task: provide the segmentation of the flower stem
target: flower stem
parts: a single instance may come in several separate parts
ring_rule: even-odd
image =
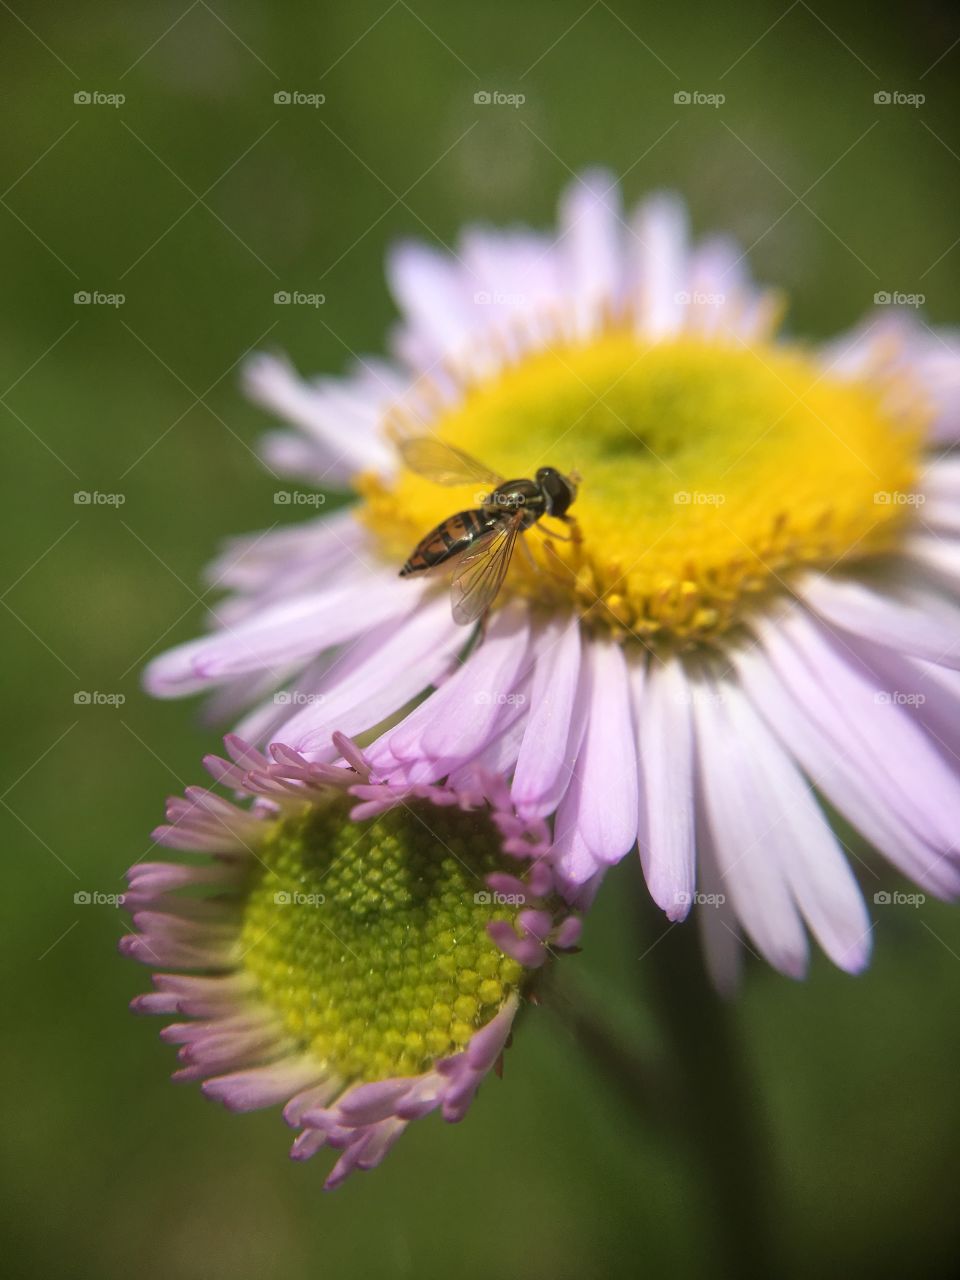
[[[769,1202],[772,1183],[769,1153],[757,1096],[737,1033],[737,1010],[716,993],[706,974],[695,925],[667,926],[649,898],[638,867],[637,911],[643,939],[661,937],[646,951],[638,972],[644,1000],[654,1006],[664,1044],[658,1057],[632,1049],[619,1030],[604,1013],[601,1002],[590,998],[567,972],[551,983],[546,1001],[575,1037],[584,1052],[649,1133],[684,1143],[703,1185],[714,1221],[709,1235],[712,1274],[746,1280],[766,1280],[777,1273],[771,1240]]]
[[[694,921],[672,928],[647,954],[640,969],[646,995],[652,1001],[670,1054],[678,1105],[675,1125],[696,1157],[714,1210],[717,1251],[716,1273],[749,1280],[778,1274],[772,1248],[770,1198],[773,1182],[770,1155],[757,1088],[751,1079],[746,1051],[739,1035],[737,1006],[719,996],[707,974]],[[638,863],[635,868],[637,910],[643,938],[663,934],[663,919],[650,899]]]

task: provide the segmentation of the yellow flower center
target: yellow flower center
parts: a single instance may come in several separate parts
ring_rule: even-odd
[[[910,505],[896,499],[914,486],[928,409],[914,396],[902,397],[894,409],[890,383],[841,381],[801,347],[782,344],[743,345],[685,337],[651,344],[623,331],[613,331],[584,346],[556,346],[528,356],[492,378],[466,386],[461,402],[440,412],[429,433],[461,448],[507,478],[530,477],[543,465],[580,473],[579,494],[572,508],[582,536],[580,543],[547,539],[570,530],[547,518],[523,535],[535,565],[519,548],[498,602],[519,593],[549,608],[570,607],[588,621],[643,640],[683,642],[714,636],[736,622],[762,593],[782,586],[800,566],[832,567],[838,561],[888,550],[900,537]],[[362,516],[398,568],[418,540],[448,516],[477,504],[478,484],[446,489],[404,471],[391,483],[361,476]],[[397,412],[390,427],[395,434],[425,434]]]

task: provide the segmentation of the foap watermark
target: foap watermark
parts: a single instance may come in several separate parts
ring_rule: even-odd
[[[321,693],[309,693],[293,690],[295,691],[278,691],[273,698],[274,704],[280,706],[297,706],[320,705],[325,701],[325,695]]]
[[[673,96],[673,102],[677,105],[688,105],[709,106],[717,108],[726,103],[726,96],[722,93],[709,93],[698,91],[676,91]]]
[[[887,891],[882,890],[874,893],[873,899],[875,905],[883,905],[910,906],[916,908],[923,905],[926,901],[926,895],[920,892]]]
[[[873,500],[876,505],[891,506],[922,506],[926,500],[926,496],[922,493],[910,491],[876,491],[873,496]]]
[[[307,106],[316,109],[326,102],[325,94],[317,92],[306,92],[295,90],[280,90],[273,93],[273,102],[277,105]]]
[[[274,893],[273,898],[275,905],[282,906],[301,906],[318,907],[324,905],[326,900],[324,895],[319,893],[306,893],[296,890],[289,891],[278,891]]]
[[[74,704],[80,706],[110,706],[116,708],[123,706],[126,701],[126,696],[121,693],[94,691],[76,691],[73,696]]]
[[[724,705],[727,701],[727,694],[720,688],[716,688],[706,685],[699,685],[687,684],[672,695],[672,699],[676,705],[692,707],[696,705],[714,707]]]
[[[118,108],[126,102],[126,96],[122,93],[110,93],[97,90],[92,91],[80,90],[73,93],[73,101],[75,105],[84,105],[107,106]]]
[[[317,507],[325,505],[325,494],[296,490],[291,491],[279,490],[274,492],[273,499],[274,505],[308,506]]]
[[[499,305],[511,307],[521,307],[526,305],[529,300],[527,295],[519,293],[480,290],[473,295],[473,300],[476,305]]]
[[[525,695],[521,693],[514,693],[490,692],[481,690],[474,694],[474,703],[478,706],[499,705],[516,706],[524,706],[527,700]]]
[[[73,505],[96,506],[110,506],[119,507],[124,505],[126,501],[126,495],[122,493],[101,492],[102,491],[75,491],[73,495]]]
[[[697,891],[691,892],[679,891],[674,896],[674,903],[679,906],[701,906],[718,907],[723,905],[726,901],[726,895],[722,893],[705,893]]]
[[[723,493],[698,491],[676,491],[673,496],[674,505],[713,506],[723,506],[726,501],[726,497]]]
[[[109,306],[118,308],[126,303],[126,295],[122,293],[110,293],[97,290],[82,290],[74,293],[73,298],[74,305]]]
[[[875,305],[887,305],[919,308],[925,305],[927,296],[922,293],[909,293],[897,290],[892,291],[882,290],[875,292],[873,299]]]
[[[887,705],[916,707],[924,705],[927,699],[925,693],[894,690],[880,690],[875,693],[874,702],[879,705]]]
[[[908,93],[897,90],[891,91],[883,90],[874,93],[873,100],[876,105],[903,105],[916,108],[924,104],[927,98],[921,93]]]
[[[674,295],[674,301],[679,305],[711,306],[718,307],[724,305],[727,296],[721,292],[687,291],[680,291]]]
[[[74,905],[95,905],[122,906],[126,896],[122,893],[107,893],[96,890],[74,891],[73,899]]]
[[[275,305],[310,306],[316,308],[325,305],[326,299],[325,294],[295,290],[290,291],[282,290],[274,292],[273,301]]]
[[[511,906],[525,905],[526,900],[525,895],[517,893],[511,894],[488,890],[480,890],[473,895],[473,902],[478,905]]]
[[[516,109],[525,104],[527,98],[521,93],[507,93],[497,90],[481,90],[474,93],[473,99],[474,105],[510,106]]]

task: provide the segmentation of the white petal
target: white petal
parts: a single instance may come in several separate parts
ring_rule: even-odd
[[[537,645],[536,662],[530,697],[531,703],[513,782],[512,793],[514,804],[526,817],[544,817],[555,808],[554,794],[558,779],[562,776],[565,787],[579,747],[579,740],[573,741],[573,714],[581,667],[581,645],[579,620],[558,619],[549,623]]]
[[[639,841],[642,866],[652,898],[674,920],[684,919],[692,903],[695,886],[695,838],[693,764],[693,735],[690,711],[691,696],[681,662],[676,660],[650,661],[644,690],[638,704],[640,768],[645,796]]]
[[[955,668],[960,668],[960,610],[927,584],[921,583],[914,587],[891,583],[890,591],[882,591],[858,581],[838,579],[821,574],[808,574],[797,586],[797,593],[812,609],[837,627],[902,652]]]
[[[694,690],[693,704],[701,783],[723,888],[745,930],[764,957],[779,970],[793,977],[802,977],[807,965],[807,942],[783,864],[781,850],[772,844],[774,833],[781,818],[775,794],[770,793],[765,779],[757,775],[755,764],[723,704],[727,691],[708,685]]]

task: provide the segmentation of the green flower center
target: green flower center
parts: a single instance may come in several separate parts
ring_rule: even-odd
[[[353,802],[338,799],[277,824],[263,844],[244,907],[241,940],[242,966],[256,978],[262,1000],[279,1013],[289,1034],[345,1081],[369,1081],[424,1072],[437,1060],[462,1049],[477,1030],[491,1020],[529,973],[495,946],[484,930],[492,919],[514,922],[525,904],[491,893],[484,880],[491,871],[517,872],[517,864],[500,853],[501,837],[484,811],[467,812],[416,801],[365,823],[353,823],[346,814]]]

